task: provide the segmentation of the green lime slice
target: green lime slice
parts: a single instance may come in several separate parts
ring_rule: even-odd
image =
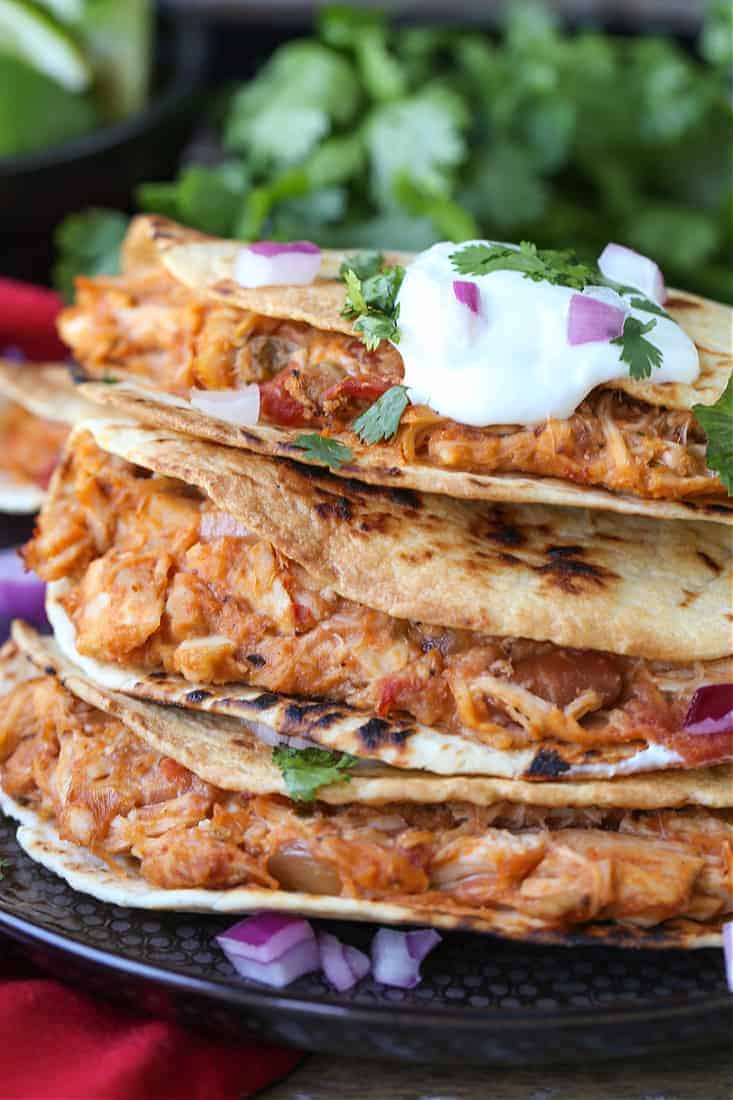
[[[56,18],[62,22],[67,23],[76,23],[82,18],[84,11],[84,0],[36,0],[37,4],[50,12]]]
[[[92,78],[92,70],[83,53],[71,35],[47,12],[27,0],[0,0],[0,42],[4,51],[25,61],[39,71],[56,81],[69,91],[80,92],[88,87]]]

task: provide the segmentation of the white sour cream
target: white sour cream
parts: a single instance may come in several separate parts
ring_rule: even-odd
[[[622,348],[605,340],[570,346],[567,336],[569,306],[575,290],[525,278],[520,272],[498,271],[475,277],[458,274],[450,260],[451,254],[466,246],[443,241],[420,254],[408,268],[398,297],[400,338],[398,349],[404,361],[404,380],[412,402],[425,404],[443,416],[471,426],[538,423],[550,417],[567,419],[594,387],[614,379],[628,377],[630,367],[620,359]],[[663,353],[662,367],[652,370],[651,382],[693,382],[699,374],[699,357],[692,341],[676,322],[630,307],[629,300],[604,287],[587,287],[584,294],[621,308],[644,323],[654,319],[657,324],[645,337]],[[480,303],[478,316],[456,299],[453,288],[454,280],[472,281],[479,287]]]

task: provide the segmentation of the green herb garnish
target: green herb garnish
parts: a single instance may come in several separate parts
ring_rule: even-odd
[[[630,305],[634,308],[651,313],[669,320],[673,320],[668,313],[655,302],[649,299],[636,296],[630,298]],[[633,288],[621,288],[618,293],[633,293]]]
[[[357,759],[349,754],[314,748],[301,750],[281,746],[273,749],[272,760],[280,768],[289,794],[296,801],[313,801],[317,790],[321,787],[337,782],[348,782],[350,778],[347,771],[357,763]]]
[[[395,385],[388,390],[362,414],[354,422],[352,427],[363,443],[372,444],[393,438],[397,432],[402,415],[408,403],[407,387],[400,385]]]
[[[346,280],[347,273],[351,270],[358,280],[363,281],[381,272],[385,266],[385,260],[382,251],[368,250],[352,255],[340,265],[339,273],[342,279]]]
[[[395,343],[399,343],[399,330],[398,326],[399,308],[396,299],[405,274],[404,268],[399,265],[386,267],[363,279],[354,267],[342,266],[342,275],[347,289],[342,316],[354,320],[354,327],[369,350],[375,350],[382,340],[388,339]]]
[[[296,437],[295,446],[304,451],[307,456],[318,464],[337,470],[343,463],[351,461],[353,457],[353,453],[350,448],[337,440],[331,439],[315,433],[302,433]]]
[[[589,284],[597,285],[603,278],[596,267],[581,262],[572,250],[540,250],[532,242],[522,241],[518,249],[496,244],[472,244],[452,254],[451,259],[455,270],[463,275],[478,276],[501,270],[516,271],[535,282],[544,281],[582,291]]]
[[[692,411],[705,432],[708,441],[707,452],[707,466],[718,474],[729,493],[733,495],[733,376],[728,382],[727,387],[714,405],[693,405]]]
[[[127,229],[129,219],[119,212],[102,208],[91,208],[84,212],[67,216],[55,230],[54,241],[58,256],[53,273],[54,283],[68,301],[72,299],[74,287],[74,279],[80,275],[90,276],[119,274],[120,268],[120,248]]]
[[[4,872],[6,868],[10,867],[11,863],[10,859],[4,858],[0,858],[0,880],[4,879],[5,875]]]
[[[622,348],[620,359],[629,365],[629,376],[635,380],[642,380],[651,376],[652,368],[660,368],[662,361],[662,353],[654,344],[644,338],[658,323],[653,319],[645,324],[628,315],[625,320],[622,334],[609,342]]]

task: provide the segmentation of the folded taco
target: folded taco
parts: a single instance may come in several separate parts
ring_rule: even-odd
[[[25,514],[37,511],[43,503],[48,485],[71,424],[75,423],[89,407],[75,390],[64,365],[40,367],[0,359],[0,512]]]
[[[733,466],[727,441],[731,428],[731,309],[689,294],[665,290],[654,264],[612,245],[595,265],[582,264],[569,253],[483,242],[438,245],[418,256],[324,253],[303,241],[284,247],[265,241],[251,246],[208,238],[159,217],[136,219],[127,238],[123,275],[78,280],[76,304],[62,313],[59,330],[87,374],[108,384],[91,386],[93,397],[147,421],[265,454],[286,455],[370,482],[473,498],[580,506],[670,518],[732,519]]]
[[[731,683],[729,600],[732,554],[727,528],[711,523],[686,523],[531,505],[490,504],[381,488],[141,426],[92,420],[74,432],[25,555],[27,563],[50,583],[47,610],[63,652],[98,683],[142,698],[230,716],[306,743],[433,774],[575,779],[709,765],[733,759],[733,736],[714,725],[702,735],[687,722]]]
[[[476,778],[446,781],[371,764],[347,778],[335,768],[306,798],[286,788],[273,751],[236,722],[143,703],[99,686],[63,658],[55,643],[16,623],[13,641],[0,653],[0,679],[4,693],[0,722],[0,800],[5,811],[19,820],[18,840],[27,853],[78,889],[110,902],[138,907],[219,913],[268,909],[376,922],[415,923],[488,932],[511,938],[554,943],[593,941],[650,947],[698,947],[719,945],[721,924],[733,908],[730,878],[733,839],[731,767],[595,783],[537,784]]]

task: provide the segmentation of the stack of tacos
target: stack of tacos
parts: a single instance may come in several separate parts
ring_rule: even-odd
[[[592,392],[573,417],[530,430],[469,429],[412,405],[393,440],[367,445],[349,429],[355,417],[402,377],[399,352],[389,343],[367,352],[344,317],[339,254],[325,254],[318,279],[305,286],[243,288],[232,278],[238,247],[150,217],[133,224],[122,276],[81,281],[76,305],[62,315],[61,330],[88,378],[81,391],[97,408],[71,435],[24,560],[47,581],[52,639],[18,623],[1,659],[7,693],[0,717],[0,785],[4,809],[19,818],[19,841],[31,855],[96,897],[147,907],[239,912],[269,909],[381,922],[474,928],[513,938],[560,942],[590,939],[655,946],[714,945],[733,908],[733,737],[728,727],[700,713],[701,698],[715,714],[731,689],[731,500],[705,460],[705,439],[691,406],[716,402],[730,377],[730,310],[675,292],[667,305],[698,344],[703,369],[696,384],[624,382]],[[260,392],[259,422],[240,426],[189,399],[202,390],[235,390],[256,383]],[[320,448],[304,444],[304,429],[321,439]]]

